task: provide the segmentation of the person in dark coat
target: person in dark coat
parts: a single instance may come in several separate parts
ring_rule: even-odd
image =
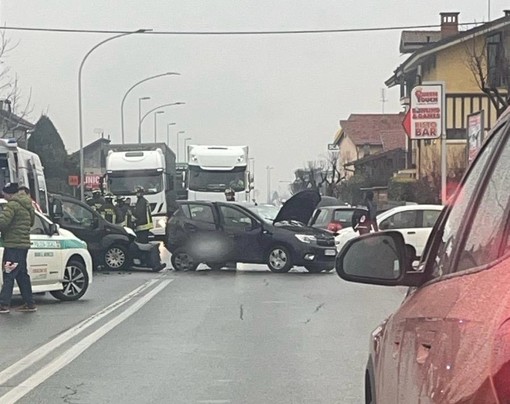
[[[153,227],[153,224],[150,205],[148,201],[144,196],[144,190],[142,187],[138,187],[135,192],[136,192],[137,200],[133,213],[136,221],[135,232],[137,236],[137,241],[145,244],[149,242],[149,237],[150,231]]]

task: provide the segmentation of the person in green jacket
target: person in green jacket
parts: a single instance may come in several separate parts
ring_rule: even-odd
[[[30,247],[30,231],[35,219],[35,214],[31,198],[24,192],[19,192],[18,184],[14,183],[9,183],[2,190],[4,198],[8,201],[0,215],[0,229],[4,250],[2,262],[2,269],[3,281],[2,288],[0,292],[0,314],[9,313],[11,300],[14,286],[14,280],[18,284],[24,303],[17,311],[30,312],[36,311],[36,308],[33,297],[30,277],[28,273],[27,262],[27,254]]]

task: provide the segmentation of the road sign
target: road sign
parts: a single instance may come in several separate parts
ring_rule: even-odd
[[[337,144],[328,144],[328,151],[339,151],[340,149],[339,145]]]
[[[78,186],[79,184],[79,176],[68,176],[68,184],[71,186]]]
[[[407,135],[409,137],[411,133],[411,110],[409,109],[405,115],[402,124],[403,127],[405,132]]]

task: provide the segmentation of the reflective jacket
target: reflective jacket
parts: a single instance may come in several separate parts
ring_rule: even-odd
[[[153,225],[151,211],[149,203],[144,197],[138,197],[137,201],[133,212],[135,217],[136,223],[135,231],[141,231],[153,229]]]
[[[119,211],[119,215],[118,224],[119,224],[125,227],[134,228],[134,219],[133,214],[130,207],[126,204],[125,204],[121,206],[117,206],[117,207]]]
[[[111,223],[116,224],[119,217],[119,211],[117,207],[110,203],[105,203],[98,209],[98,213],[106,220]]]

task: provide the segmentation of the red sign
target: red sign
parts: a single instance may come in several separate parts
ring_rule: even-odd
[[[79,176],[68,176],[68,184],[71,186],[78,186],[79,184]]]
[[[405,116],[409,121],[409,137],[412,139],[434,139],[440,137],[444,116],[443,103],[443,85],[431,83],[424,83],[413,88],[411,92],[410,109],[410,117]]]
[[[101,177],[100,175],[86,175],[85,178],[85,187],[88,189],[99,189],[100,185],[100,181]]]

